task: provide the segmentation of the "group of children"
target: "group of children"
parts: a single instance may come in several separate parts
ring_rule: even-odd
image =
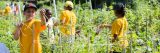
[[[40,14],[41,20],[35,19],[37,9],[36,5],[32,4],[33,3],[29,3],[25,5],[23,12],[24,18],[25,16],[25,21],[21,23],[17,24],[16,29],[13,33],[15,41],[16,40],[18,40],[19,38],[20,43],[19,41],[20,45],[20,49],[21,53],[42,53],[42,48],[40,42],[40,33],[47,28],[48,28],[50,33],[54,33],[52,32],[52,28],[54,25],[55,27],[57,22],[52,21],[55,19],[52,16],[52,12],[48,9],[42,9],[40,10]],[[60,16],[60,29],[63,35],[66,36],[74,35],[75,33],[76,15],[75,17],[75,15],[72,11],[73,7],[73,3],[71,1],[67,1],[64,7],[65,10],[63,11],[62,12]]]
[[[11,14],[12,12],[15,16],[18,15],[19,11],[19,8],[16,2],[14,5],[12,2],[10,6],[7,2],[5,9],[3,10],[1,7],[0,11],[0,15],[4,15],[7,16]]]
[[[52,31],[52,28],[52,27],[57,25],[58,24],[52,20],[55,19],[52,16],[52,14],[50,10],[48,9],[41,9],[40,11],[40,15],[41,19],[39,20],[35,18],[37,9],[36,5],[32,4],[33,3],[29,3],[24,6],[23,14],[25,18],[25,21],[21,22],[22,23],[17,24],[15,31],[13,32],[13,36],[15,40],[18,40],[19,38],[20,52],[23,53],[42,53],[42,47],[40,43],[40,33],[47,28],[50,29],[51,29],[50,31]],[[119,3],[115,5],[114,5],[113,9],[116,17],[117,17],[113,22],[111,25],[105,24],[103,24],[99,25],[99,29],[100,28],[108,27],[111,28],[112,36],[112,43],[118,43],[120,44],[116,46],[118,47],[125,48],[128,46],[128,42],[126,38],[125,33],[126,33],[128,24],[126,19],[125,16],[125,11],[124,7],[125,8],[123,4]],[[75,30],[76,20],[76,16],[74,12],[72,11],[74,7],[72,2],[70,1],[66,1],[64,8],[65,9],[61,12],[60,16],[59,20],[60,18],[60,23],[57,23],[60,25],[59,27],[62,34],[65,38],[69,38],[70,36],[74,36],[75,34],[76,28]],[[112,51],[111,49],[111,52],[115,52],[117,51],[113,49]],[[53,33],[53,32],[49,32],[52,33]]]

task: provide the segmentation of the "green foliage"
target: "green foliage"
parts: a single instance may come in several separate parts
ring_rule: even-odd
[[[111,33],[109,29],[103,29],[100,33],[99,35],[95,35],[97,27],[100,24],[105,24],[103,23],[111,24],[116,17],[115,16],[113,10],[109,11],[106,11],[105,8],[101,9],[95,9],[91,10],[90,8],[90,4],[89,3],[85,3],[85,4],[78,5],[80,4],[75,5],[74,10],[73,10],[75,13],[77,17],[77,21],[76,28],[81,30],[80,36],[76,36],[74,43],[70,44],[68,43],[60,44],[59,42],[61,38],[60,36],[62,35],[56,33],[55,42],[53,43],[50,42],[50,38],[47,34],[47,30],[44,31],[41,35],[41,42],[43,50],[43,53],[51,53],[52,51],[56,53],[98,53],[102,53],[109,52],[111,49],[112,44],[111,41]],[[149,2],[145,0],[134,0],[135,8],[135,9],[126,8],[126,13],[125,17],[127,18],[129,25],[128,27],[127,38],[129,42],[129,46],[128,46],[127,50],[130,51],[137,53],[143,53],[148,51],[152,53],[156,53],[160,52],[160,43],[159,39],[160,27],[160,6],[158,2],[157,1],[159,0],[153,0]],[[19,18],[15,19],[14,20],[13,15],[8,15],[10,16],[1,16],[0,19],[0,42],[4,43],[9,49],[11,53],[18,53],[20,50],[18,41],[13,40],[12,33],[15,28],[15,23],[18,22]],[[57,1],[57,13],[59,17],[60,13],[63,9],[64,3]],[[54,13],[54,7],[52,6],[44,6],[44,8],[48,8],[52,10]],[[0,2],[0,6],[4,6],[3,9],[5,6],[6,2],[4,1],[2,2]],[[38,15],[35,17],[39,17],[39,13]],[[114,47],[114,48],[119,49],[121,48],[118,48]],[[19,16],[18,16],[16,17],[21,17]]]

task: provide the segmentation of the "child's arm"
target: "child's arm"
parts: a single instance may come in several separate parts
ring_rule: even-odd
[[[16,29],[13,33],[15,41],[16,40],[18,40],[20,35],[21,35],[21,30],[22,24],[18,24],[20,25],[17,25]]]
[[[45,25],[46,23],[46,19],[45,18],[46,14],[45,16],[45,10],[43,8],[40,12],[41,20],[41,25]]]
[[[66,24],[64,23],[67,22],[67,19],[64,13],[65,12],[61,12],[60,17],[60,24],[62,25]]]
[[[104,28],[111,28],[111,25],[107,24],[103,24],[99,25],[96,31],[96,35],[98,35],[100,31]]]
[[[116,35],[115,33],[113,36],[112,42],[116,42],[115,41],[118,37],[117,33]]]
[[[107,24],[103,24],[99,25],[99,28],[111,28],[111,25]]]

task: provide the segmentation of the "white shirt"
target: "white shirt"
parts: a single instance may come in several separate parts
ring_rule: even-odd
[[[49,37],[51,37],[50,41],[53,42],[54,40],[54,36],[53,27],[54,25],[57,21],[58,20],[54,17],[52,17],[48,19],[48,22],[46,22],[46,26],[48,27],[48,33]]]
[[[5,45],[6,44],[0,43],[0,53],[10,53],[9,50]]]

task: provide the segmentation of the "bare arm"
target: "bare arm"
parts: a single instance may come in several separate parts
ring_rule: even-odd
[[[13,33],[14,39],[17,40],[18,40],[21,34],[21,30],[22,24],[18,25],[17,25],[16,29]]]
[[[107,28],[111,29],[111,25],[107,24],[102,24],[100,25],[99,25],[96,31],[96,35],[100,34],[99,33],[103,28]]]
[[[102,24],[98,27],[103,28],[111,28],[111,25],[107,24]]]
[[[117,41],[118,35],[116,34],[113,35],[114,39],[113,37],[112,42],[115,42],[116,39]]]
[[[43,8],[40,12],[41,20],[41,24],[44,25],[46,24],[46,20],[45,15],[46,17],[45,12],[45,10]]]

